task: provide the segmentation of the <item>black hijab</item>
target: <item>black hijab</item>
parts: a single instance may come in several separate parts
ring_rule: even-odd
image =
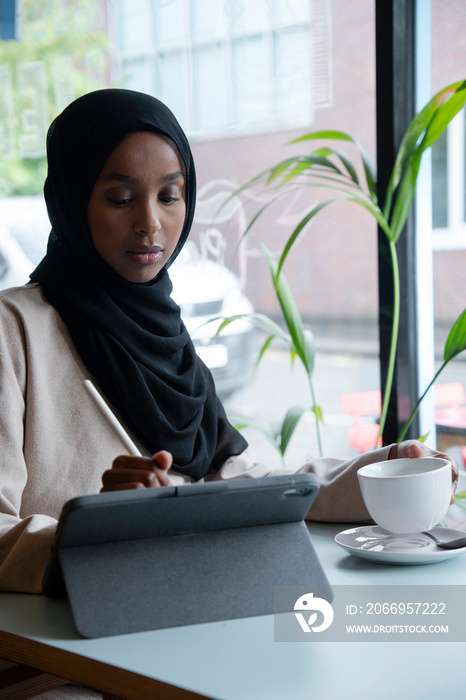
[[[180,317],[180,309],[170,297],[172,286],[166,268],[177,256],[189,235],[195,208],[196,184],[193,158],[185,135],[171,111],[156,98],[130,90],[106,89],[87,94],[72,103],[51,124],[47,138],[48,173],[43,190],[52,227],[45,258],[31,275],[31,280],[40,283],[47,300],[56,308],[67,326],[75,347],[103,393],[123,421],[152,454],[165,448],[174,454],[174,470],[197,479],[217,471],[229,456],[240,454],[247,446],[246,441],[229,423],[218,399],[210,372],[198,357],[188,333]],[[186,169],[185,184],[186,214],[180,240],[166,267],[149,283],[130,283],[115,272],[97,252],[93,244],[86,213],[88,202],[95,183],[111,153],[126,135],[140,131],[150,131],[168,136],[175,144]]]

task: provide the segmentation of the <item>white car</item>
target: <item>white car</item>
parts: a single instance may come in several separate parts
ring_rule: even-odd
[[[28,279],[30,273],[34,267],[15,237],[10,233],[9,229],[0,224],[0,288],[6,288],[20,285],[25,283]]]
[[[224,328],[217,337],[217,330],[220,324],[219,318],[253,313],[253,306],[242,290],[238,277],[226,267],[211,260],[202,258],[196,251],[194,246],[187,245],[169,270],[173,285],[173,297],[180,307],[183,320],[193,340],[198,354],[213,373],[218,395],[223,399],[248,382],[253,367],[255,350],[254,328],[246,318],[236,320]]]

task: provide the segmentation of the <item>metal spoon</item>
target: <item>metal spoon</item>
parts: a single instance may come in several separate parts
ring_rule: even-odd
[[[427,531],[422,533],[432,539],[436,543],[438,547],[446,549],[456,549],[466,547],[466,535],[449,540],[445,541],[440,540],[430,532]]]

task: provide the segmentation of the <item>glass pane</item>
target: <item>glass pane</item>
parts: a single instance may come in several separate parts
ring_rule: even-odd
[[[155,66],[153,61],[149,61],[145,55],[141,57],[132,58],[125,61],[125,71],[121,81],[121,87],[138,91],[145,92],[150,94],[154,92],[155,78]]]
[[[188,19],[183,11],[184,9],[184,4],[182,0],[152,0],[151,4],[154,12],[155,34],[155,41],[160,45],[179,41],[185,37],[185,26]]]
[[[466,166],[465,145],[466,146],[464,109],[449,126],[447,134],[433,150],[433,204],[434,226],[444,226],[442,230],[433,232],[434,250],[433,254],[434,284],[436,370],[442,365],[445,344],[452,325],[465,308],[466,302],[466,245],[465,200]],[[432,94],[452,83],[465,78],[466,50],[462,37],[466,15],[466,7],[461,0],[451,0],[447,3],[437,0],[431,0],[432,16]],[[466,415],[465,400],[456,401],[453,396],[454,390],[466,388],[466,354],[463,352],[447,365],[437,380],[437,385],[446,385],[449,390],[435,393],[435,413],[437,428],[437,445],[441,450],[454,449],[459,445],[466,445]],[[462,458],[459,452],[460,463]]]
[[[446,228],[448,224],[448,182],[447,159],[447,134],[445,131],[432,146],[432,206],[433,228]]]
[[[226,50],[224,46],[219,44],[212,44],[197,51],[194,57],[194,94],[195,118],[194,129],[208,133],[212,129],[226,128],[229,121],[229,86],[230,82],[226,64]]]
[[[272,14],[269,5],[271,4],[265,0],[257,0],[254,2],[241,2],[227,1],[225,4],[225,13],[231,25],[232,30],[236,32],[239,31],[247,33],[261,32],[268,28],[272,21]]]
[[[232,52],[232,77],[233,89],[235,96],[234,105],[236,121],[240,124],[254,124],[270,117],[273,101],[271,73],[272,69],[271,52],[271,42],[263,36],[249,38],[245,37],[233,43]]]
[[[118,4],[119,30],[119,43],[122,51],[140,51],[143,46],[152,46],[154,41],[153,32],[152,12],[150,0],[119,0]]]
[[[302,23],[307,23],[310,21],[312,13],[312,3],[310,3],[306,0],[275,0],[274,6],[275,20],[275,25],[286,26],[291,26]]]
[[[186,99],[186,92],[185,87],[186,81],[184,55],[181,51],[174,51],[169,53],[161,53],[158,57],[156,65],[157,81],[156,86],[155,95],[169,106],[183,123],[187,126],[188,122]]]
[[[192,4],[192,17],[193,35],[197,38],[206,38],[215,37],[225,34],[228,21],[228,17],[224,12],[223,3],[220,3],[216,0],[198,0]]]
[[[307,27],[305,30],[286,30],[277,34],[275,47],[278,69],[275,84],[275,108],[278,119],[290,124],[297,125],[312,123],[312,86],[311,75],[312,57],[311,34]]]
[[[274,193],[251,185],[230,200],[229,205],[219,212],[219,202],[258,173],[291,155],[307,155],[313,145],[288,143],[310,130],[340,128],[348,131],[374,156],[375,89],[374,74],[374,25],[373,2],[363,2],[357,11],[345,3],[305,2],[312,24],[270,31],[277,19],[278,2],[257,35],[245,34],[231,43],[232,90],[235,124],[222,138],[209,138],[208,130],[192,140],[199,176],[199,196],[194,235],[201,252],[229,264],[244,282],[244,290],[256,310],[284,323],[261,245],[267,246],[277,258],[300,219],[319,198],[319,190],[304,185],[291,190],[260,216],[238,252],[236,244],[249,221]],[[358,450],[350,444],[348,432],[353,419],[344,413],[341,395],[380,390],[377,336],[377,237],[375,223],[362,209],[344,202],[319,213],[292,251],[283,271],[307,326],[313,331],[317,349],[313,379],[316,401],[323,410],[325,424],[321,429],[324,454],[354,456]],[[298,360],[293,367],[282,343],[272,343],[248,383],[225,400],[229,415],[273,433],[278,427],[292,405],[310,406],[312,402],[307,376]],[[288,465],[299,466],[310,455],[319,453],[313,416],[308,410],[300,421],[284,457]],[[279,468],[282,459],[260,431],[250,428],[245,431],[253,456]],[[245,375],[244,349],[242,362],[238,330],[234,348],[233,333],[219,336],[231,355],[230,365],[237,368],[241,376]],[[365,448],[373,446],[375,412],[361,418],[371,434]],[[358,26],[357,47],[347,30],[348,21]],[[225,240],[222,245],[211,231],[212,221]],[[263,344],[267,335],[257,332],[257,344]],[[226,387],[227,371],[219,379],[219,386]],[[346,148],[349,155],[357,161],[356,152]]]
[[[466,175],[463,181],[463,214],[462,221],[466,223]],[[462,155],[462,160],[463,170],[466,174],[466,147]],[[466,119],[465,117],[463,127],[463,136],[464,142],[466,145]]]
[[[79,0],[45,3],[26,0],[24,40],[0,42],[0,217],[20,251],[6,277],[3,263],[1,285],[21,283],[43,254],[49,226],[41,194],[45,175],[45,131],[52,118],[74,97],[101,86],[119,86],[150,92],[169,104],[188,133],[197,165],[198,197],[195,224],[184,258],[173,265],[174,290],[200,353],[211,368],[229,415],[273,433],[290,407],[297,404],[307,407],[284,457],[289,466],[299,466],[312,454],[320,454],[311,403],[320,405],[325,422],[321,427],[323,454],[348,457],[358,453],[347,434],[353,419],[342,408],[342,394],[380,390],[377,336],[377,237],[375,223],[366,211],[346,202],[335,203],[319,213],[293,246],[283,271],[306,327],[314,333],[316,352],[312,395],[306,373],[297,360],[293,366],[282,342],[268,346],[257,369],[250,369],[266,336],[243,321],[229,327],[215,340],[214,330],[201,324],[209,316],[243,314],[253,309],[284,325],[280,305],[274,290],[264,245],[276,260],[299,221],[327,192],[297,179],[272,205],[275,189],[247,183],[258,174],[291,156],[306,156],[314,147],[308,142],[289,144],[310,130],[341,129],[349,132],[375,158],[374,0],[351,3],[328,0],[256,0],[249,2],[202,0],[117,0],[84,4]],[[253,457],[280,468],[282,458],[260,431],[245,429]],[[199,272],[188,290],[182,277],[199,269],[199,261],[212,264],[209,277]],[[338,144],[356,163],[357,173],[363,173],[356,150]],[[246,226],[270,202],[244,239]],[[373,425],[377,416],[370,414],[362,422]],[[1,246],[2,261],[11,260]]]
[[[15,111],[13,94],[12,71],[10,65],[2,64],[0,68],[0,159],[7,162],[15,158],[16,153],[15,124]]]

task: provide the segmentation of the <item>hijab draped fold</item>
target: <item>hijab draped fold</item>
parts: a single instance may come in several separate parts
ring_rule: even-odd
[[[174,453],[174,470],[196,479],[217,471],[229,456],[240,454],[247,446],[246,441],[229,423],[216,394],[212,376],[195,351],[194,346],[180,316],[180,310],[171,297],[172,285],[166,268],[177,256],[189,235],[195,208],[196,182],[193,158],[185,135],[171,111],[156,98],[130,90],[108,89],[87,94],[70,104],[52,124],[47,135],[48,173],[43,190],[52,227],[45,257],[31,276],[31,280],[40,283],[47,300],[55,307],[67,326],[76,349],[101,390],[126,425],[151,453],[164,449]],[[86,210],[93,187],[109,156],[126,135],[140,131],[150,131],[167,136],[174,142],[185,167],[186,215],[179,242],[166,267],[149,283],[128,282],[110,267],[97,252],[92,241]]]

